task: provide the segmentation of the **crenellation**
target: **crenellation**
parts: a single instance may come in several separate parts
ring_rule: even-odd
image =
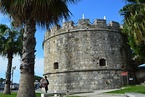
[[[112,21],[107,25],[106,20],[104,19],[96,19],[93,24],[91,24],[89,19],[80,19],[79,21],[78,19],[78,24],[76,25],[75,26],[73,21],[64,22],[62,28],[63,29],[67,30],[70,29],[68,30],[73,29],[71,30],[76,29],[87,29],[85,28],[90,29],[88,28],[92,29],[90,28],[96,29],[100,29],[98,28],[103,29],[103,28],[106,29],[112,30],[110,29],[115,30],[119,30],[120,28],[120,26],[118,22]]]
[[[80,19],[79,21],[78,19],[78,24],[74,25],[74,22],[72,21],[68,21],[63,23],[62,26],[62,27],[59,25],[54,26],[49,32],[48,30],[46,36],[45,34],[45,39],[59,34],[64,33],[65,33],[78,30],[103,30],[101,31],[105,30],[109,30],[113,31],[120,32],[121,27],[120,26],[118,22],[112,21],[107,25],[106,20],[104,19],[96,19],[93,24],[91,24],[89,19]]]
[[[64,29],[73,28],[74,26],[74,22],[72,21],[67,21],[69,22],[64,22],[62,25],[63,30]]]
[[[108,24],[108,27],[105,19],[96,19],[93,24],[91,24],[89,19],[80,19],[79,21],[78,19],[78,24],[76,25],[75,26],[73,21],[71,21],[63,22],[62,27],[59,25],[54,26],[51,30],[52,33],[50,33],[50,36],[56,35],[59,30],[67,32],[69,31],[67,30],[71,31],[69,30],[84,29],[89,29],[87,30],[92,29],[103,29],[107,30],[105,29],[112,30],[117,30],[121,29],[121,28],[118,22],[112,21]]]
[[[106,21],[105,19],[97,19],[94,21],[94,25],[97,25],[99,27],[106,27],[107,26]]]
[[[82,26],[86,25],[86,26],[90,25],[90,20],[88,19],[80,19],[78,22],[78,26]]]
[[[44,37],[45,40],[50,36],[51,32],[50,30],[47,30]]]
[[[59,25],[55,25],[51,30],[51,32],[54,32],[60,29],[62,27]]]
[[[114,21],[110,21],[109,26],[110,27],[114,29],[120,29],[120,24],[119,23]]]
[[[95,23],[91,24],[89,19],[80,19],[76,25],[75,26],[73,21],[71,21],[63,22],[62,27],[60,25],[56,25],[49,31],[47,31],[47,35],[46,33],[45,38],[47,38],[63,33],[65,33],[78,30],[103,30],[101,31],[105,30],[108,30],[115,31],[119,33],[121,28],[118,22],[112,21],[107,25],[106,20],[104,19],[98,19],[94,20],[94,22]]]

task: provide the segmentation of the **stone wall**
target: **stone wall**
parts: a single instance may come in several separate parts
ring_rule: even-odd
[[[49,81],[51,82],[49,86],[49,90],[52,91],[50,90],[57,91],[65,90],[72,91],[88,91],[100,89],[106,89],[111,88],[111,89],[115,88],[119,88],[121,86],[120,82],[121,83],[120,73],[119,71],[103,70],[93,70],[85,71],[87,70],[82,70],[80,71],[70,71],[61,73],[49,74]]]
[[[79,20],[77,25],[74,25],[73,21],[63,23],[62,27],[58,25],[54,27],[49,31],[45,34],[44,45],[44,75],[47,75],[50,82],[49,89],[52,91],[68,90],[69,91],[84,91],[100,89],[116,88],[121,86],[122,82],[121,81],[121,77],[120,73],[123,71],[127,70],[127,68],[129,68],[130,57],[128,51],[129,50],[124,37],[123,36],[120,32],[120,27],[119,23],[111,21],[107,26],[106,21],[107,20],[99,19],[95,20],[93,25],[90,23],[89,19],[81,19],[83,20]]]

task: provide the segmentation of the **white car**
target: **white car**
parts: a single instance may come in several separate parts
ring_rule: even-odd
[[[19,84],[15,83],[14,83],[10,86],[12,90],[18,90],[19,86]]]

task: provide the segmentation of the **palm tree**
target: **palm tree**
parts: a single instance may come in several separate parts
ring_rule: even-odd
[[[11,77],[11,73],[12,63],[13,55],[17,55],[16,54],[20,55],[22,50],[22,41],[20,37],[23,35],[21,34],[16,30],[12,29],[10,29],[7,25],[1,24],[0,25],[0,55],[8,58],[8,62],[6,74],[6,79],[4,91],[5,94],[9,94],[11,93],[10,91]]]
[[[126,0],[127,2],[127,3],[120,11],[121,15],[124,16],[123,32],[127,34],[128,38],[128,42],[131,47],[133,51],[133,54],[139,58],[140,59],[145,60],[145,52],[143,52],[143,50],[145,46],[145,26],[144,28],[145,22],[145,1],[143,0]]]
[[[35,59],[35,55],[36,49],[35,51],[36,41],[35,39],[36,25],[47,28],[51,26],[50,25],[59,23],[60,20],[66,18],[64,19],[69,19],[71,13],[68,8],[67,5],[71,3],[75,3],[80,0],[0,0],[0,10],[4,13],[8,13],[15,21],[19,21],[24,27],[23,40],[23,44],[22,57],[20,69],[20,73],[21,73],[19,89],[17,95],[17,97],[36,97],[34,87],[34,69]]]
[[[145,1],[143,0],[125,0],[128,2],[127,5],[124,6],[120,11],[121,15],[124,16],[124,22],[123,31],[128,35],[134,38],[135,40],[135,42],[137,45],[143,42],[145,42],[145,26],[144,28],[145,22]]]

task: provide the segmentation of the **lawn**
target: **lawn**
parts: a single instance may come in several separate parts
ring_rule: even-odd
[[[66,96],[66,97],[82,97],[82,96]],[[83,96],[84,97],[84,96]]]
[[[12,92],[11,95],[7,95],[2,93],[0,93],[0,97],[16,97],[16,92]],[[36,93],[36,97],[41,97],[41,94],[40,93]]]
[[[145,94],[145,86],[138,85],[136,86],[128,86],[123,88],[123,89],[109,92],[106,93],[109,93],[122,94],[126,93],[127,92],[134,92],[141,93]]]

